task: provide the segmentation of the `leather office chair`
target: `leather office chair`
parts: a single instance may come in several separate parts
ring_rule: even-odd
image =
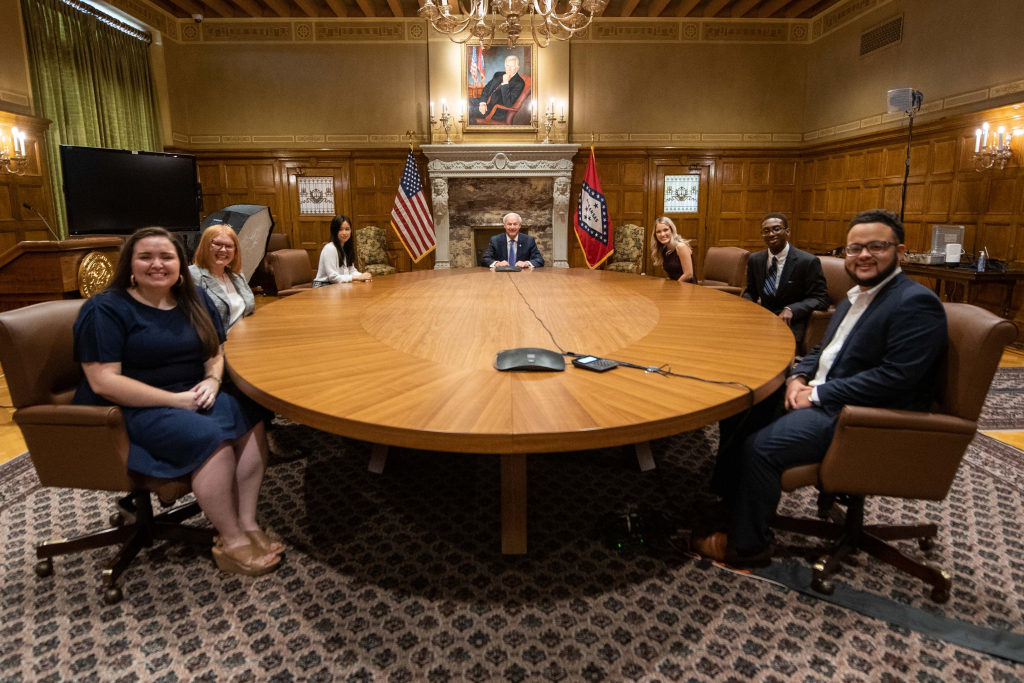
[[[207,549],[212,547],[215,532],[178,523],[201,512],[195,502],[154,516],[150,495],[154,491],[166,506],[190,492],[190,478],[158,479],[131,472],[127,467],[129,445],[120,408],[70,404],[83,373],[80,365],[73,360],[73,324],[84,301],[72,300],[46,302],[0,314],[0,357],[15,409],[13,418],[21,430],[40,481],[47,486],[118,492],[130,491],[110,520],[113,527],[74,538],[48,541],[37,547],[37,575],[44,578],[53,572],[53,557],[114,545],[122,546],[103,572],[104,601],[110,605],[123,599],[117,580],[141,549],[161,539],[200,544]]]
[[[270,271],[269,256],[272,252],[290,248],[290,241],[287,235],[280,233],[272,233],[269,240],[266,253],[250,280],[250,286],[254,291],[258,286],[266,295],[277,296],[277,288],[275,280]]]
[[[882,496],[939,501],[946,497],[962,459],[977,430],[977,420],[1004,348],[1017,337],[1016,325],[973,305],[946,303],[950,347],[937,375],[934,413],[847,406],[842,409],[831,446],[821,463],[791,468],[782,473],[782,489],[787,492],[813,485],[821,491],[818,503],[820,517],[833,517],[835,521],[774,517],[772,527],[838,542],[814,565],[812,589],[830,595],[834,588],[831,578],[847,555],[859,549],[932,585],[931,599],[942,604],[949,598],[951,581],[948,573],[910,558],[885,541],[918,539],[922,551],[932,548],[937,531],[936,524],[904,525],[864,525],[865,496]],[[834,503],[846,504],[845,517]]]
[[[283,297],[292,295],[310,289],[315,275],[310,265],[309,258],[306,251],[301,249],[281,249],[268,255],[270,270],[275,280],[278,296]]]
[[[698,282],[699,285],[735,294],[740,296],[746,286],[746,268],[750,252],[737,247],[710,247],[707,252],[704,261],[704,279]]]
[[[818,256],[825,276],[830,307],[828,311],[813,311],[809,317],[804,336],[799,346],[798,355],[806,355],[816,347],[822,340],[829,323],[837,305],[847,297],[847,293],[855,284],[845,269],[845,259],[828,256]]]

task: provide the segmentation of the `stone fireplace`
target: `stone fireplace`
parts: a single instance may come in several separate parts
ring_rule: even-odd
[[[421,148],[429,161],[428,168],[433,204],[433,214],[436,236],[435,269],[478,266],[474,231],[491,230],[501,225],[502,217],[510,211],[521,215],[524,232],[534,237],[547,265],[568,268],[568,215],[573,159],[579,145],[557,144],[466,144],[462,145],[425,145]]]

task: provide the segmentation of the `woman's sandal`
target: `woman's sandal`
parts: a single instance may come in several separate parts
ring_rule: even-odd
[[[260,550],[266,554],[283,554],[285,547],[280,536],[271,530],[265,532],[261,529],[257,529],[253,531],[246,531],[245,534]]]
[[[262,560],[268,553],[263,552],[261,548],[254,543],[229,550],[219,543],[213,547],[212,551],[215,562],[220,570],[228,572],[250,576],[260,576],[271,572],[277,569],[281,559],[279,555],[275,556],[270,562],[263,564]]]

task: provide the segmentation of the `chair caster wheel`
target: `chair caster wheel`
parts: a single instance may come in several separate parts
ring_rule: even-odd
[[[931,600],[939,604],[944,604],[950,599],[950,590],[946,587],[934,587],[930,593]]]
[[[927,552],[933,550],[936,544],[934,538],[929,537],[918,539],[918,543],[919,547],[922,551]]]
[[[123,598],[122,590],[118,586],[113,586],[108,588],[104,591],[103,600],[106,605],[113,605],[119,603]]]
[[[121,512],[114,512],[109,516],[108,520],[111,527],[119,527],[123,526],[125,522],[125,518]]]
[[[813,590],[824,595],[832,595],[835,588],[834,584],[831,580],[825,579],[813,579],[811,586]]]
[[[35,572],[39,578],[44,578],[53,574],[53,564],[52,559],[46,558],[38,561],[35,567]]]

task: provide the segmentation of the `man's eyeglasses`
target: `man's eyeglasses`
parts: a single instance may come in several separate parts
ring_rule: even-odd
[[[220,250],[233,251],[235,248],[232,243],[226,243],[228,244],[222,243],[212,242],[211,245],[214,250]]]
[[[777,234],[782,232],[788,228],[779,225],[761,229],[761,235],[766,236],[770,234]]]
[[[898,246],[897,243],[886,241],[872,241],[866,244],[861,244],[857,243],[849,244],[843,249],[845,256],[856,257],[860,255],[865,247],[872,256],[879,256],[887,252],[890,247]]]

